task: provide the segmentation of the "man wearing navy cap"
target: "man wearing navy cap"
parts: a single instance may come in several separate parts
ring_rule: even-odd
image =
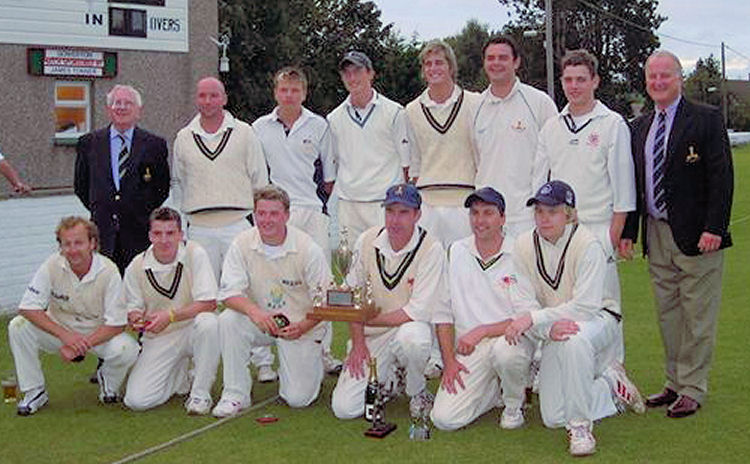
[[[504,235],[505,203],[503,196],[491,187],[485,187],[470,194],[463,204],[469,211],[469,218],[473,234],[451,244],[448,254],[447,272],[451,306],[441,305],[435,310],[433,318],[440,343],[444,366],[441,384],[432,413],[432,421],[438,429],[453,430],[464,426],[497,405],[501,397],[505,407],[500,422],[501,428],[510,429],[521,427],[524,422],[522,410],[531,359],[536,345],[529,337],[520,337],[518,344],[511,344],[502,336],[515,315],[534,308],[525,301],[515,298],[515,287],[529,282],[519,280],[512,261],[511,245]]]
[[[379,314],[365,323],[350,323],[351,340],[345,366],[332,395],[332,409],[337,418],[356,418],[364,413],[364,394],[367,382],[367,363],[371,356],[377,357],[377,370],[381,378],[394,384],[399,372],[405,373],[405,391],[411,397],[410,408],[412,416],[419,416],[432,408],[433,395],[426,389],[426,381],[423,373],[430,353],[432,309],[435,305],[444,301],[439,292],[446,287],[443,277],[445,255],[442,245],[417,224],[421,216],[421,196],[414,185],[402,183],[388,189],[382,205],[385,210],[385,227],[375,226],[364,232],[355,244],[355,259],[347,279],[348,285],[362,287],[371,286],[375,304],[381,310]]]
[[[527,298],[536,308],[515,318],[504,333],[510,344],[521,343],[523,334],[542,340],[542,355],[539,373],[539,395],[542,420],[547,427],[567,427],[570,443],[570,453],[576,457],[595,453],[596,441],[592,433],[593,421],[619,413],[630,407],[637,413],[644,413],[645,406],[636,387],[628,378],[623,367],[617,360],[617,337],[621,315],[611,309],[617,307],[616,302],[603,294],[606,260],[603,246],[592,233],[578,223],[575,194],[569,184],[556,180],[544,184],[526,204],[534,208],[535,229],[519,236],[515,244],[513,258],[517,271],[531,282],[531,287],[518,286],[521,297]]]
[[[328,115],[333,141],[333,151],[337,166],[334,194],[338,197],[338,222],[340,228],[346,227],[352,239],[356,239],[362,232],[370,227],[382,224],[383,214],[379,206],[383,199],[383,194],[389,187],[407,180],[410,156],[404,109],[401,105],[385,97],[372,88],[372,84],[375,74],[371,61],[367,55],[359,51],[348,51],[339,64],[340,76],[349,94],[345,101]]]

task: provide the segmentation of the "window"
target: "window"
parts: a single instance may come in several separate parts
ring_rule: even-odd
[[[115,8],[113,7],[109,9],[109,35],[114,36],[141,37],[146,38],[147,30],[147,19],[146,10]]]
[[[68,138],[76,138],[90,131],[90,82],[55,81],[55,107],[54,111],[55,123],[55,137],[59,139]]]
[[[109,3],[113,3],[136,4],[154,6],[165,6],[165,0],[109,0]]]

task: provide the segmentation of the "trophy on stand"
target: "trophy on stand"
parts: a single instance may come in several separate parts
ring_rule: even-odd
[[[386,395],[384,391],[383,385],[379,383],[377,377],[376,358],[371,357],[369,365],[370,371],[368,382],[365,392],[365,419],[372,423],[371,427],[364,432],[365,436],[377,438],[383,438],[397,428],[396,424],[385,422],[385,409]]]
[[[412,416],[412,422],[409,431],[409,438],[414,441],[426,441],[430,439],[431,435],[431,431],[428,413],[424,409],[415,416]]]
[[[333,280],[325,290],[320,286],[316,289],[313,300],[313,310],[307,314],[307,319],[353,322],[364,322],[375,316],[379,311],[374,302],[372,286],[370,278],[365,278],[363,286],[350,287],[346,282],[346,278],[352,265],[353,255],[348,242],[348,230],[344,227],[341,232],[341,240],[339,246],[332,253],[331,267]]]

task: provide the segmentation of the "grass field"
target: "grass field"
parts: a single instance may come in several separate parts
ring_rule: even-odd
[[[399,428],[383,441],[363,437],[364,420],[341,421],[334,418],[328,405],[335,378],[327,376],[319,400],[311,407],[297,411],[275,403],[256,410],[141,460],[146,463],[197,462],[406,462],[559,462],[569,459],[564,431],[543,428],[535,400],[525,428],[508,432],[497,427],[498,413],[494,410],[460,432],[434,432],[429,442],[411,442],[408,438],[408,402],[404,398],[388,405],[387,415]],[[750,256],[750,195],[744,175],[750,176],[750,145],[734,150],[735,184],[732,231],[735,244],[726,254],[723,296],[709,398],[696,416],[678,420],[666,418],[663,410],[649,411],[645,416],[625,415],[606,419],[594,427],[599,449],[591,461],[624,462],[746,462],[750,449],[750,359],[747,334],[750,327],[750,268],[745,260]],[[115,407],[97,405],[97,387],[86,382],[96,360],[90,359],[79,365],[65,366],[53,355],[42,358],[51,402],[33,417],[16,417],[14,405],[0,405],[0,463],[78,463],[113,462],[212,423],[215,418],[186,416],[180,399],[174,398],[164,406],[142,414]],[[620,265],[624,301],[627,368],[644,394],[661,390],[663,358],[645,260],[639,258]],[[13,369],[6,334],[7,320],[1,319],[0,375]],[[277,384],[256,384],[252,395],[256,404],[275,395]],[[339,323],[333,350],[342,357],[347,328]],[[254,418],[272,413],[281,419],[271,425],[257,425]],[[214,398],[218,398],[219,385],[215,385]]]

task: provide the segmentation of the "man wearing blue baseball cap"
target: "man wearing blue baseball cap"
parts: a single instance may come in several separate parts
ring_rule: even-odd
[[[447,275],[450,292],[450,306],[438,305],[433,316],[444,364],[441,386],[436,396],[431,419],[438,429],[455,430],[468,424],[497,405],[500,398],[505,406],[500,421],[501,428],[511,429],[524,425],[523,406],[531,359],[536,345],[530,337],[521,336],[516,344],[511,344],[502,336],[513,317],[535,308],[526,301],[514,298],[516,286],[530,283],[519,280],[513,264],[511,242],[504,237],[505,203],[503,196],[491,187],[484,187],[470,194],[465,201],[473,234],[452,243],[448,253]]]
[[[423,373],[429,357],[432,337],[431,323],[433,307],[446,299],[444,277],[445,255],[442,245],[417,224],[421,216],[421,196],[413,184],[402,183],[389,188],[382,203],[385,210],[385,227],[375,226],[364,232],[355,243],[355,259],[346,281],[351,287],[371,287],[375,304],[380,310],[379,314],[365,323],[350,323],[351,340],[348,355],[332,396],[332,408],[336,417],[349,419],[361,416],[364,411],[364,394],[367,382],[366,365],[371,356],[377,358],[377,372],[393,384],[399,371],[405,374],[405,392],[411,397],[410,408],[412,416],[419,416],[431,410],[433,397],[427,389]]]
[[[519,236],[515,244],[513,258],[517,271],[531,282],[531,287],[518,286],[519,293],[537,307],[516,317],[504,333],[510,344],[521,342],[523,334],[542,340],[541,361],[539,373],[539,395],[542,420],[547,427],[567,427],[570,443],[570,453],[576,457],[595,453],[596,441],[592,433],[593,421],[622,412],[628,407],[639,413],[645,412],[645,406],[636,387],[628,378],[623,367],[617,359],[617,337],[621,315],[615,310],[618,306],[614,300],[605,296],[604,285],[606,260],[603,246],[596,237],[577,221],[576,198],[572,188],[564,181],[554,180],[543,185],[526,204],[534,208],[535,229]]]

